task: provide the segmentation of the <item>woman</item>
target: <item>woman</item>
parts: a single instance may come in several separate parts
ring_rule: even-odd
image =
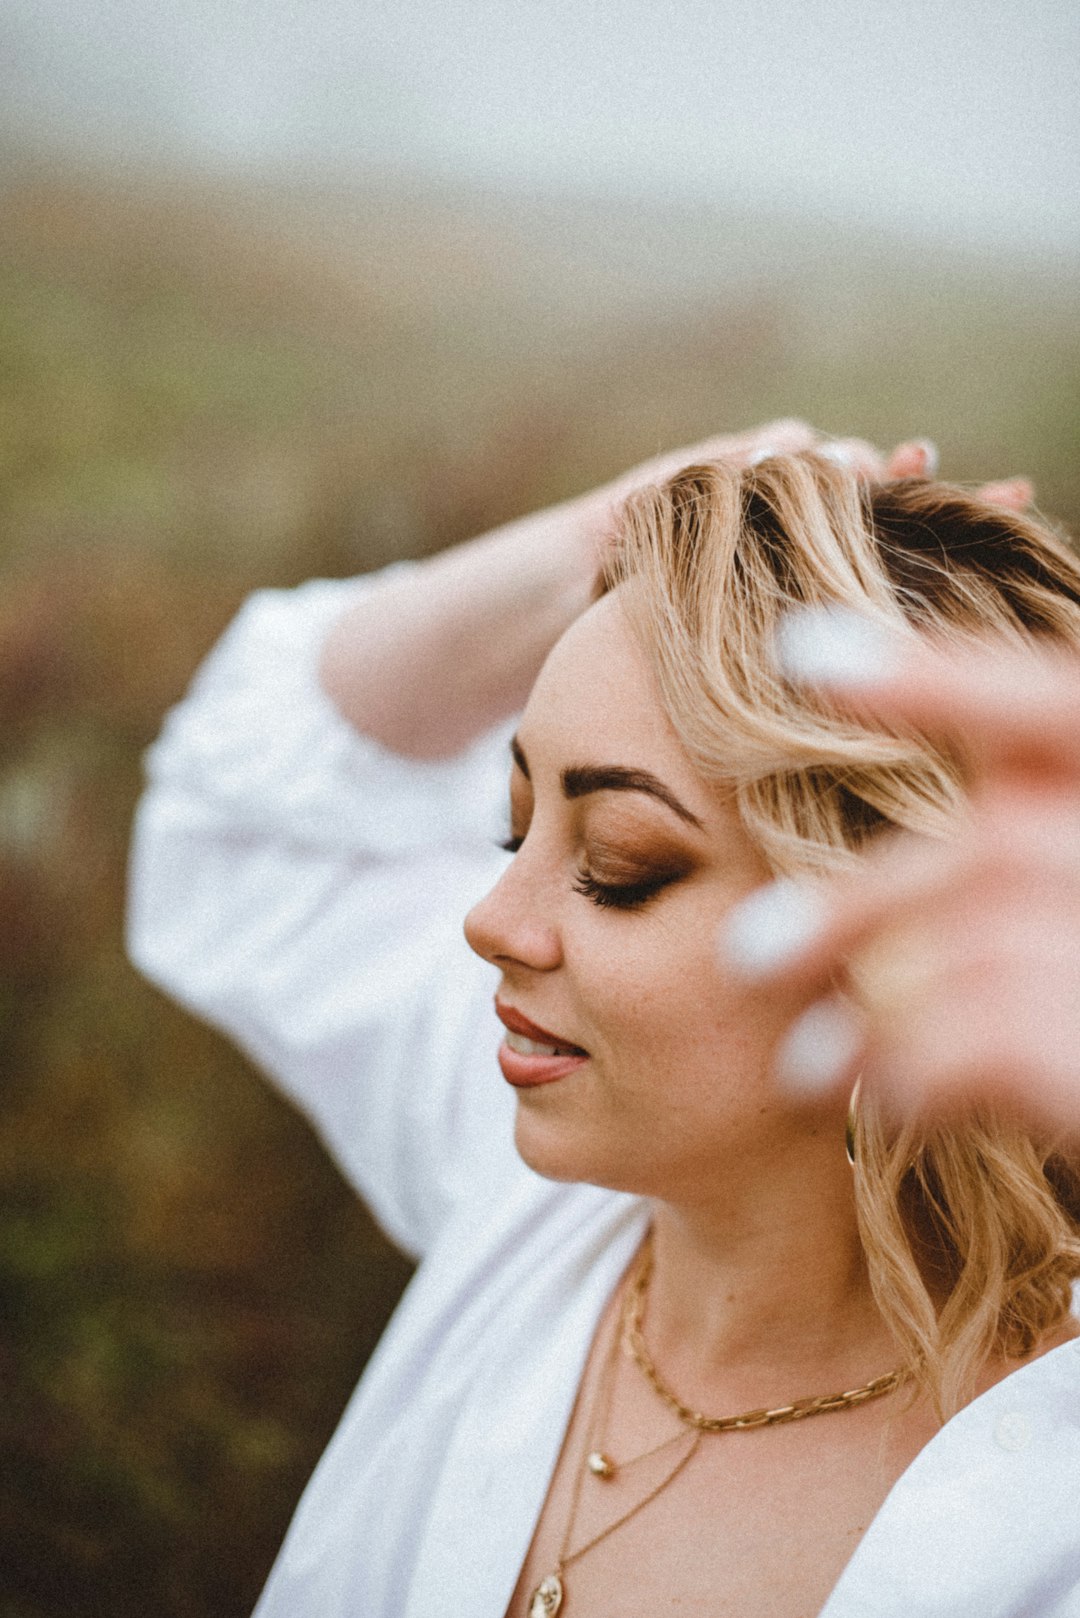
[[[389,1230],[424,1262],[306,1494],[258,1610],[271,1615],[635,1613],[1064,1613],[1080,1610],[1080,1542],[1065,1504],[1080,1472],[1080,1368],[1067,1301],[1080,1261],[1071,1160],[992,1117],[907,1135],[861,1109],[853,1175],[844,1150],[846,1098],[791,1096],[772,1082],[772,1051],[809,996],[717,971],[714,929],[770,875],[849,867],[886,824],[940,836],[955,826],[960,796],[955,760],[915,736],[887,736],[779,676],[771,654],[780,617],[793,602],[839,600],[889,624],[1050,632],[1080,644],[1080,569],[1042,529],[922,483],[863,492],[850,470],[808,449],[797,425],[737,446],[629,499],[608,564],[616,587],[592,607],[580,533],[607,534],[611,496],[574,509],[575,537],[555,518],[545,586],[525,612],[522,554],[536,527],[437,564],[437,595],[399,574],[346,607],[337,588],[256,602],[213,659],[159,743],[136,851],[133,949],[146,970],[231,1031],[309,1107]],[[509,864],[494,872],[471,836],[491,753],[453,754],[522,687],[564,625],[514,734]],[[497,878],[466,923],[477,965],[458,955],[447,915]],[[446,699],[438,710],[408,682],[410,666],[438,674]],[[315,687],[315,665],[338,707],[374,740],[350,732]],[[488,1074],[498,1036],[506,1090],[501,1107]],[[476,1005],[492,990],[503,1026],[486,1024]],[[922,470],[912,445],[892,469]]]

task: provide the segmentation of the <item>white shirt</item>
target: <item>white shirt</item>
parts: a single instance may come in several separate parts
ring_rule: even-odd
[[[645,1206],[626,1194],[542,1181],[517,1158],[512,1142],[513,1098],[495,1068],[494,973],[464,945],[460,918],[504,865],[493,841],[505,831],[508,731],[483,739],[459,759],[431,765],[404,761],[354,733],[319,690],[316,656],[329,625],[361,585],[317,582],[294,592],[254,596],[207,662],[148,757],[150,785],[139,812],[133,853],[129,940],[136,964],[185,1004],[231,1034],[304,1109],[387,1231],[422,1262],[302,1499],[256,1612],[258,1618],[503,1618],[546,1494],[599,1317],[645,1231]],[[824,1608],[822,1618],[1080,1618],[1080,1344],[1071,1341],[1007,1377],[951,1419],[895,1484]]]

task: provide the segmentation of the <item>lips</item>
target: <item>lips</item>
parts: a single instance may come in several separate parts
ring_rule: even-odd
[[[560,1036],[534,1023],[517,1010],[497,1000],[495,1006],[497,1016],[508,1030],[524,1039],[549,1047],[553,1047],[556,1053],[583,1056],[588,1055],[585,1051]]]
[[[498,1054],[500,1067],[506,1080],[516,1088],[528,1088],[553,1082],[568,1075],[589,1059],[586,1051],[566,1040],[561,1036],[534,1023],[517,1010],[496,1000],[496,1013],[508,1031]]]

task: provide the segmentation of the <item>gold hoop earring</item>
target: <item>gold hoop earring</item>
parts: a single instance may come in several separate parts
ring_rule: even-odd
[[[845,1132],[845,1144],[846,1154],[850,1165],[854,1168],[856,1161],[856,1134],[858,1119],[858,1105],[861,1083],[861,1078],[856,1080],[850,1095],[846,1119]]]

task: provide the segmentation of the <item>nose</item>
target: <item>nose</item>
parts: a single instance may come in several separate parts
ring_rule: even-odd
[[[464,927],[467,942],[479,956],[500,967],[519,965],[538,971],[552,971],[562,962],[561,938],[554,917],[549,883],[523,845],[497,883],[467,914]]]

